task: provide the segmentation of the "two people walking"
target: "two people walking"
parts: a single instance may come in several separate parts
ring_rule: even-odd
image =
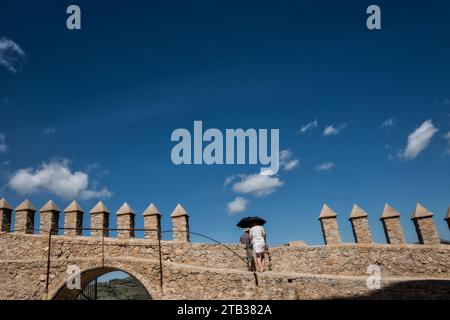
[[[250,228],[245,228],[240,240],[241,244],[246,244],[247,259],[250,272],[251,271],[256,271],[265,272],[265,261],[266,239],[266,233],[262,225],[266,222],[260,218],[251,220],[251,218],[257,218],[255,217],[251,217],[249,218],[244,218],[250,220],[246,225],[250,225]],[[256,255],[254,260],[253,252]],[[238,225],[244,225],[241,223],[244,219]]]

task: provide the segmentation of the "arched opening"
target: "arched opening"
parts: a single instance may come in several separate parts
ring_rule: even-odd
[[[69,286],[65,284],[60,288],[53,298],[55,300],[151,300],[152,297],[144,285],[136,277],[129,273],[117,268],[106,267],[102,268],[96,268],[83,271],[80,277],[79,286]]]

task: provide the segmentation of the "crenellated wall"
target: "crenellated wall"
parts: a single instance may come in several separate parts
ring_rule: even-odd
[[[160,211],[152,204],[144,212],[145,239],[135,238],[134,226],[135,212],[126,202],[117,212],[118,237],[108,237],[109,211],[101,201],[91,211],[91,236],[81,236],[83,209],[74,201],[64,211],[64,235],[57,235],[56,228],[61,213],[55,203],[50,201],[41,208],[40,230],[36,230],[32,218],[36,211],[27,199],[16,208],[16,226],[11,230],[12,209],[4,198],[0,202],[0,299],[73,299],[79,291],[69,291],[66,285],[68,266],[77,265],[82,272],[82,283],[86,284],[96,276],[115,270],[123,270],[138,279],[155,299],[308,299],[331,298],[415,298],[450,299],[450,246],[440,243],[434,222],[433,214],[418,203],[411,219],[417,231],[420,244],[406,244],[404,238],[399,213],[387,204],[380,218],[386,234],[387,244],[373,244],[366,211],[355,205],[350,216],[356,243],[342,243],[336,218],[337,214],[325,204],[319,216],[326,245],[310,246],[295,244],[269,248],[271,271],[256,274],[247,271],[245,247],[239,245],[229,244],[191,243],[189,235],[189,215],[179,204],[171,215],[174,241],[164,241],[160,239]],[[367,286],[371,265],[380,269],[381,287],[373,289]],[[449,213],[444,219],[448,222]]]

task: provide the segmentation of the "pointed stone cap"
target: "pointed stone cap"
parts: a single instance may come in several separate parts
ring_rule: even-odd
[[[26,199],[17,207],[16,207],[15,211],[31,211],[35,212],[36,210],[32,204],[28,199]]]
[[[357,205],[355,204],[352,209],[350,216],[350,219],[360,218],[364,217],[366,217],[369,215],[366,212]]]
[[[385,204],[383,212],[380,219],[395,218],[400,217],[400,213],[390,206],[391,205]]]
[[[0,209],[3,209],[12,210],[12,209],[8,202],[3,198],[1,199],[0,200]]]
[[[135,213],[133,209],[129,206],[127,202],[125,202],[119,209],[116,213],[116,215],[121,215],[130,214],[134,215]]]
[[[150,216],[157,215],[161,216],[161,215],[157,207],[152,203],[151,203],[143,213],[143,216]]]
[[[433,213],[424,207],[419,203],[417,203],[416,207],[413,214],[412,219],[417,219],[429,217],[433,217]]]
[[[450,220],[450,206],[447,211],[447,213],[444,219],[445,220]]]
[[[187,216],[189,217],[188,213],[185,210],[179,203],[174,210],[171,215],[172,218],[177,217],[183,216]]]
[[[337,213],[332,210],[327,204],[324,204],[320,213],[319,219],[328,218],[332,218],[337,217]]]
[[[40,210],[40,212],[50,212],[48,211],[56,212],[60,212],[60,210],[56,204],[51,200],[49,200]]]
[[[75,200],[71,202],[68,207],[65,208],[64,212],[83,212],[83,211],[79,204],[75,201]]]
[[[91,214],[100,213],[109,213],[109,211],[103,203],[102,201],[99,201],[94,208],[92,208],[90,212]]]

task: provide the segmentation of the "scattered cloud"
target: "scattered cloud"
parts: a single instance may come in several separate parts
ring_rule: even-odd
[[[286,149],[288,150],[283,150],[281,151],[279,156],[280,166],[283,170],[288,171],[292,170],[297,167],[299,163],[299,159],[294,159],[292,158],[293,154],[291,149]]]
[[[275,192],[280,187],[285,183],[278,177],[277,177],[271,169],[267,168],[256,174],[245,175],[243,174],[230,176],[225,179],[224,186],[232,185],[232,188],[235,192],[245,194],[251,194],[257,197],[263,197]],[[281,150],[279,154],[279,160],[280,168],[285,171],[290,171],[297,167],[300,161],[301,160],[293,158],[293,153],[291,149]]]
[[[337,126],[333,125],[327,126],[324,130],[323,135],[324,133],[324,136],[336,135],[340,133],[346,126],[346,124],[341,124]]]
[[[434,100],[435,104],[450,105],[450,98],[446,97],[443,97],[445,98],[435,100],[435,102]]]
[[[306,132],[318,127],[318,119],[315,119],[315,120],[303,126],[302,127],[298,132],[302,134],[302,133],[306,133]]]
[[[447,141],[447,148],[444,154],[446,155],[450,155],[450,131],[449,131],[443,136]]]
[[[334,167],[334,163],[332,162],[325,162],[327,163],[323,163],[316,166],[315,169],[318,171],[326,171],[330,170]]]
[[[236,179],[244,177],[246,175],[239,174],[241,175],[234,175],[226,178],[224,184],[226,186],[230,184],[236,180]]]
[[[109,171],[105,169],[103,169],[101,165],[97,162],[92,163],[88,164],[85,170],[86,172],[91,173],[97,177],[102,177],[109,174]]]
[[[9,148],[7,144],[6,143],[6,135],[2,133],[0,133],[0,153],[2,153],[6,152]]]
[[[245,175],[241,176],[240,181],[236,182],[232,187],[235,192],[246,194],[251,194],[255,196],[260,197],[266,196],[276,191],[280,187],[285,183],[278,178],[279,177],[269,175],[259,174],[254,174],[250,175]]]
[[[386,120],[381,124],[381,128],[388,128],[396,126],[396,122],[394,118],[390,118]]]
[[[13,73],[17,73],[21,62],[25,59],[25,53],[18,44],[11,40],[4,37],[0,39],[0,65],[5,67],[8,70]]]
[[[102,199],[111,197],[112,195],[112,193],[105,188],[102,189],[97,191],[98,190],[84,190],[80,192],[80,197],[82,200],[86,200],[98,198]]]
[[[59,161],[52,161],[48,163],[44,163],[37,169],[28,168],[18,170],[10,179],[8,184],[10,188],[21,194],[30,194],[42,191],[47,191],[65,199],[71,199],[79,197],[82,199],[101,198],[106,198],[112,195],[105,187],[100,190],[89,189],[89,177],[87,173],[79,171],[72,172],[69,166],[69,160],[64,159]]]
[[[246,199],[242,197],[236,197],[235,199],[227,204],[227,208],[228,212],[230,215],[240,213],[246,210],[247,206],[249,201]]]
[[[431,119],[425,121],[416,129],[410,134],[409,133],[406,149],[399,151],[398,156],[402,159],[407,160],[411,160],[417,157],[423,150],[427,148],[433,136],[438,130],[433,124]]]
[[[53,127],[49,127],[44,130],[44,134],[49,135],[55,134],[56,133],[56,129]]]

